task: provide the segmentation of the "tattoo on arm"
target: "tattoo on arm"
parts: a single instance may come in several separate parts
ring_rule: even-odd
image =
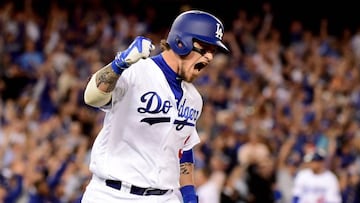
[[[191,164],[192,163],[184,163],[180,164],[180,174],[186,175],[191,173],[190,172],[188,168]]]
[[[110,92],[114,90],[116,83],[120,75],[116,74],[112,69],[111,66],[106,66],[106,67],[100,70],[97,75],[96,82],[97,87],[99,87],[101,85],[106,88],[103,90],[106,92]]]

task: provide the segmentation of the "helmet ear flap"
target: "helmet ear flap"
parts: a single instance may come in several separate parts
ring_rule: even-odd
[[[173,42],[171,43],[170,44],[171,48],[178,54],[183,56],[189,54],[192,49],[193,44],[192,43],[192,37],[184,35],[182,37],[178,35],[177,34]]]
[[[184,45],[180,38],[178,36],[175,40],[176,42],[176,46],[180,49],[181,49],[185,46]]]

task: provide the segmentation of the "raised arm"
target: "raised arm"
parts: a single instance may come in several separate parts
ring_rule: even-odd
[[[155,48],[150,39],[140,36],[135,38],[131,45],[127,49],[123,51],[118,53],[113,61],[96,72],[92,76],[86,87],[84,94],[84,99],[85,103],[91,106],[95,107],[99,107],[103,106],[107,104],[111,101],[111,94],[115,87],[116,83],[120,76],[123,71],[128,68],[142,58],[146,58],[150,56],[150,52]]]

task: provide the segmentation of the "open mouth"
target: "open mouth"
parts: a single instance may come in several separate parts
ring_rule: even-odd
[[[202,62],[195,64],[195,67],[193,67],[199,71],[205,67],[207,66],[207,64],[203,62]]]

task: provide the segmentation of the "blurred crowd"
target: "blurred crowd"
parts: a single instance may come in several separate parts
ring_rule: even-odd
[[[195,83],[204,98],[204,108],[198,126],[201,142],[195,149],[197,188],[200,198],[210,198],[204,203],[229,202],[291,202],[291,190],[296,172],[303,167],[303,155],[319,147],[327,152],[326,166],[338,176],[343,203],[359,203],[360,186],[360,30],[343,28],[341,35],[333,36],[328,31],[329,23],[326,18],[322,18],[316,31],[306,29],[302,21],[294,20],[289,24],[288,32],[282,32],[274,26],[275,17],[270,3],[264,3],[259,15],[249,15],[245,9],[239,8],[230,24],[225,27],[224,40],[232,51],[229,55],[218,53],[213,62]],[[90,75],[112,60],[117,51],[125,49],[135,36],[142,35],[151,38],[158,49],[153,52],[159,52],[159,41],[164,38],[169,25],[160,26],[157,17],[159,11],[149,6],[136,9],[131,7],[123,8],[120,2],[110,15],[99,1],[93,1],[89,8],[77,3],[70,10],[51,0],[45,16],[38,15],[30,1],[24,1],[24,5],[19,9],[12,0],[0,6],[0,198],[5,202],[39,202],[69,203],[78,202],[90,176],[88,168],[90,147],[102,124],[104,113],[83,103],[83,91]],[[190,9],[190,5],[183,5],[179,10]],[[285,44],[284,35],[288,39]]]

